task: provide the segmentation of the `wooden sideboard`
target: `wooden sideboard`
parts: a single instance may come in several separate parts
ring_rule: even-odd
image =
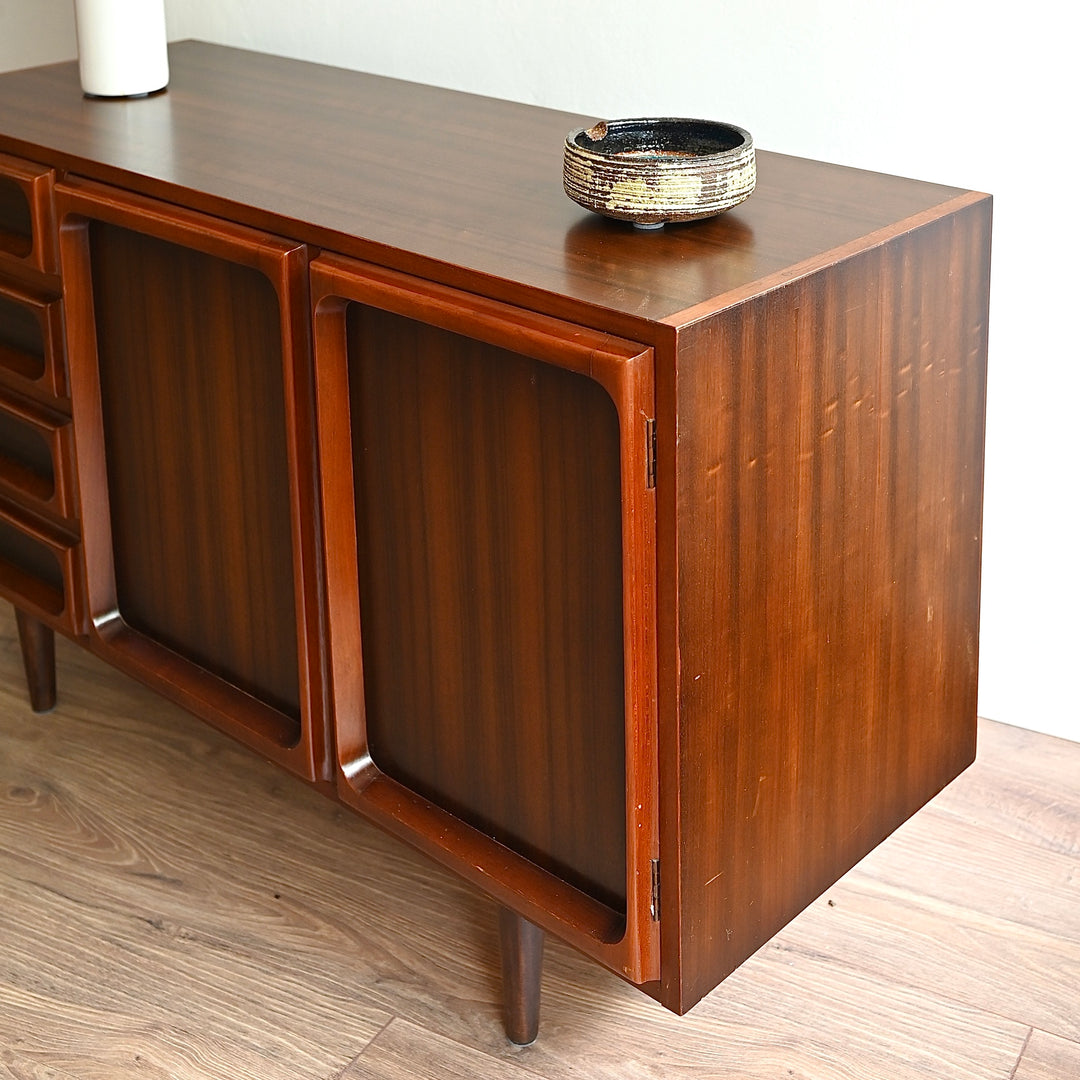
[[[981,194],[761,152],[757,192],[735,211],[709,221],[646,233],[584,213],[561,192],[561,139],[585,118],[194,42],[172,46],[169,90],[141,101],[85,101],[72,63],[0,75],[0,593],[16,607],[33,708],[54,703],[53,632],[59,631],[448,866],[501,904],[509,1035],[521,1043],[535,1036],[542,933],[555,933],[678,1013],[689,1008],[974,758],[990,200]]]

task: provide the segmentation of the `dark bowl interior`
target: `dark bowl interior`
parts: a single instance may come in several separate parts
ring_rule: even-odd
[[[745,133],[733,126],[712,121],[669,119],[652,120],[644,119],[602,122],[576,134],[571,141],[583,149],[608,156],[699,157],[710,156],[737,149],[746,142]]]

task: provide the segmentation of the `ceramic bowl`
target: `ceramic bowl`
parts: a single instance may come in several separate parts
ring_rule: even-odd
[[[590,128],[571,131],[565,139],[563,166],[564,189],[569,197],[583,207],[610,218],[628,221],[641,228],[659,228],[667,222],[689,221],[714,216],[738,204],[752,193],[757,179],[752,135],[738,126],[712,121],[674,118],[644,119],[603,121]]]

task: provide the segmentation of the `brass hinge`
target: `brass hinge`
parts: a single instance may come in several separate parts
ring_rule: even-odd
[[[659,921],[660,917],[660,866],[659,859],[653,859],[651,862],[651,891],[650,912],[651,918],[655,921]]]
[[[655,489],[656,481],[656,430],[655,419],[646,419],[646,489]]]

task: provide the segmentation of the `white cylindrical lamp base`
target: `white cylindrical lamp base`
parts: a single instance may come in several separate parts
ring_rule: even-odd
[[[164,0],[74,0],[78,43],[80,80],[85,95],[96,97],[126,97],[141,96],[162,90],[168,84],[169,74]]]

